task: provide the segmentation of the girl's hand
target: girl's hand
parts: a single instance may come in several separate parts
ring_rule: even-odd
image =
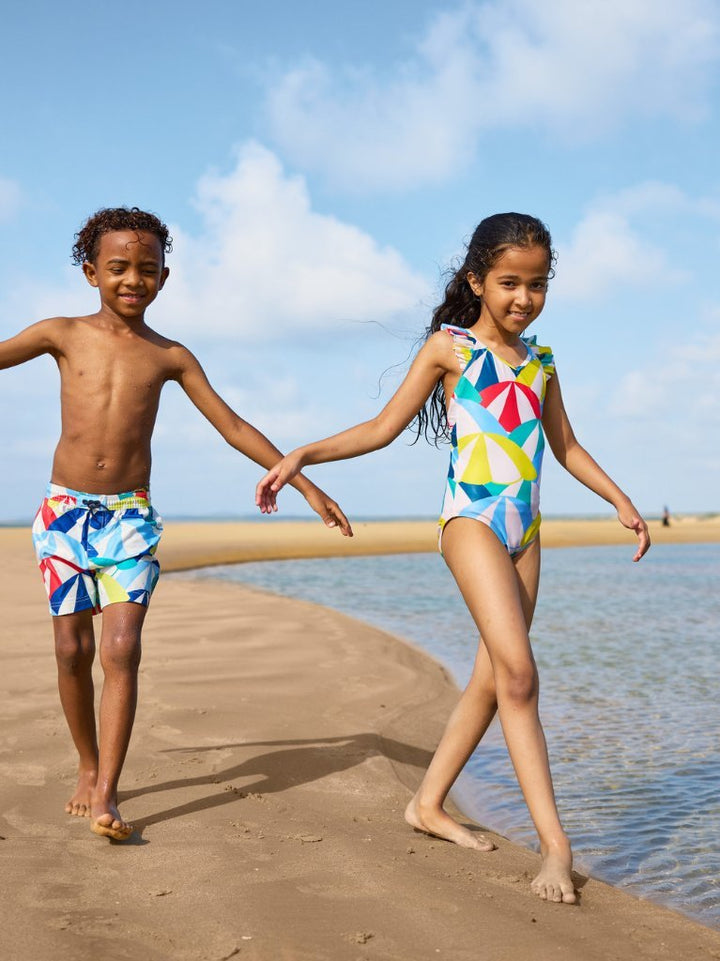
[[[261,479],[256,488],[256,504],[262,513],[277,512],[277,493],[298,475],[303,467],[302,456],[300,451],[288,454]],[[318,487],[303,476],[302,492],[308,503],[319,515],[328,527],[339,527],[344,536],[353,536],[351,525],[337,503],[330,498]]]
[[[300,456],[293,451],[279,461],[260,481],[256,487],[256,504],[262,513],[277,512],[277,493],[301,471],[303,465]]]
[[[350,523],[336,502],[329,498],[327,494],[313,484],[311,489],[304,494],[308,503],[328,527],[339,527],[343,535],[353,537],[353,532]]]
[[[628,504],[622,507],[618,511],[618,518],[623,525],[627,528],[635,531],[638,538],[638,549],[632,561],[636,562],[639,561],[649,549],[651,542],[647,524],[629,500]]]

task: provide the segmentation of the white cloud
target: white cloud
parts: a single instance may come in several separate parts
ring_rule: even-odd
[[[552,285],[553,298],[562,301],[582,301],[590,297],[609,295],[618,285],[632,284],[640,291],[653,283],[661,282],[664,286],[678,284],[686,278],[686,272],[674,263],[672,253],[648,238],[658,235],[671,237],[670,233],[652,229],[665,218],[692,217],[694,222],[720,220],[720,204],[712,198],[693,198],[672,184],[650,181],[595,199],[577,225],[568,241],[558,243],[557,276]]]
[[[558,300],[582,301],[589,297],[611,293],[618,284],[633,282],[640,288],[655,279],[663,278],[665,282],[679,279],[680,273],[672,269],[664,252],[638,234],[624,216],[611,210],[595,210],[588,213],[577,226],[568,245],[558,245],[558,274],[552,285],[552,296]]]
[[[720,44],[720,14],[711,0],[595,0],[546,0],[490,0],[466,4],[435,17],[410,60],[395,64],[388,76],[356,65],[339,73],[317,60],[306,60],[271,82],[266,101],[272,137],[296,164],[323,172],[335,183],[360,189],[409,187],[445,178],[470,160],[487,131],[510,131],[509,149],[523,150],[528,141],[517,136],[546,130],[569,141],[595,138],[633,117],[672,117],[688,122],[703,117]]]
[[[0,222],[11,220],[19,210],[22,200],[22,192],[20,186],[14,181],[0,176]]]
[[[197,235],[173,224],[174,250],[168,261],[171,271],[170,279],[148,315],[148,321],[171,337],[184,337],[191,333],[195,342],[220,338],[248,340],[271,329],[276,342],[306,334],[365,321],[387,321],[416,307],[431,289],[425,278],[412,270],[397,250],[382,246],[360,228],[314,209],[303,177],[287,175],[275,155],[255,142],[239,148],[236,168],[227,175],[207,174],[198,183],[195,202],[202,218],[202,228]],[[22,324],[41,317],[82,314],[97,309],[97,293],[86,285],[79,268],[66,268],[62,282],[50,286],[33,278],[19,279],[0,302],[0,329],[8,337]]]
[[[195,202],[204,222],[200,237],[174,227],[175,248],[171,261],[171,277],[152,313],[165,330],[201,330],[204,336],[252,337],[259,330],[276,330],[277,339],[301,332],[326,330],[334,325],[350,321],[383,320],[413,308],[428,292],[426,280],[413,272],[395,249],[379,246],[369,234],[337,218],[314,210],[303,178],[286,175],[275,155],[254,142],[239,149],[237,166],[229,175],[208,174],[200,181]]]

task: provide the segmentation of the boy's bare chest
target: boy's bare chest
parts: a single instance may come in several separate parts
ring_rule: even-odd
[[[116,342],[110,345],[103,344],[101,349],[92,349],[95,345],[86,343],[82,349],[69,352],[60,364],[61,376],[64,390],[73,394],[80,392],[88,398],[112,396],[116,399],[137,399],[144,395],[150,398],[156,397],[170,374],[161,350],[140,345]]]

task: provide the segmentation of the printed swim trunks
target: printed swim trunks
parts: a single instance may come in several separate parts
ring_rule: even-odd
[[[154,556],[162,533],[162,519],[152,508],[148,491],[142,489],[114,495],[89,494],[50,484],[35,518],[32,529],[33,542],[49,599],[51,615],[62,615],[89,610],[95,615],[111,603],[132,602],[147,606],[159,576],[159,564]]]

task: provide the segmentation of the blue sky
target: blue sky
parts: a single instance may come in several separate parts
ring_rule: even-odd
[[[566,404],[580,440],[645,511],[717,511],[720,470],[718,427],[720,199],[718,97],[720,7],[709,0],[586,0],[344,3],[129,2],[121,6],[42,3],[14,7],[4,15],[0,80],[5,136],[0,161],[0,222],[4,239],[0,270],[0,337],[43,317],[92,311],[96,296],[69,261],[73,236],[85,218],[100,206],[134,204],[153,210],[170,224],[175,240],[169,283],[148,315],[149,324],[187,344],[199,357],[219,392],[284,450],[370,417],[391,395],[438,296],[442,275],[483,215],[513,208],[545,219],[560,255],[547,306],[533,331],[555,351]],[[166,387],[154,443],[153,496],[167,515],[247,515],[260,471],[226,446],[174,385]],[[0,375],[0,410],[5,458],[2,521],[30,517],[42,493],[59,429],[57,372],[45,357]],[[353,515],[432,515],[439,509],[448,454],[401,437],[391,448],[357,461],[314,468],[311,475]],[[607,507],[561,471],[548,456],[542,487],[545,514],[603,512]],[[305,503],[291,490],[280,505],[289,514],[302,514]]]

